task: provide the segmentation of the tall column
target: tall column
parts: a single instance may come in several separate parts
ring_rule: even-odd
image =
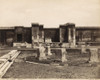
[[[76,42],[76,34],[75,36],[76,32],[75,28],[73,28],[73,45],[75,48]]]
[[[75,39],[76,35],[75,28],[75,24],[73,23],[67,23],[68,29],[68,37],[69,47],[75,47],[76,41],[76,37]]]
[[[44,42],[44,34],[43,25],[39,25],[39,42]]]
[[[71,40],[71,28],[68,28],[68,41],[70,44]]]
[[[3,40],[1,40],[2,36],[1,35],[1,30],[0,32],[0,47],[2,43],[1,41]]]
[[[32,24],[32,47],[34,47],[34,48],[39,46],[38,42],[39,44],[39,24]]]
[[[42,39],[44,43],[44,30],[42,30]]]
[[[59,39],[61,43],[63,42],[67,42],[65,38],[66,38],[65,35],[67,36],[66,33],[67,26],[65,25],[60,25],[60,26],[59,30],[60,28],[59,35],[60,35],[60,39]]]
[[[69,47],[71,47],[72,40],[71,39],[71,28],[68,28],[68,37]]]
[[[62,33],[62,28],[60,26],[59,30],[60,28],[59,35],[60,33],[59,37],[60,36],[59,38],[61,39],[59,39],[62,44],[63,40]]]

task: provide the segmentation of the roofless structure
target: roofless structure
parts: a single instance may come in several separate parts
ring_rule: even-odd
[[[38,24],[36,23],[32,23],[32,26],[30,27],[19,26],[9,27],[0,27],[0,45],[4,45],[16,47],[20,46],[21,47],[25,47],[29,48],[28,47],[32,48],[33,47],[37,47],[39,43],[50,44],[51,47],[77,47],[75,46],[83,44],[92,46],[95,45],[100,45],[100,29],[99,25],[98,27],[89,26],[88,28],[88,26],[80,27],[75,26],[75,24],[73,23],[69,23],[62,25],[59,26],[59,28],[44,28],[43,25]]]

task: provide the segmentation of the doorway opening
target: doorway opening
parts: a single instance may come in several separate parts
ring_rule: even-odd
[[[17,34],[17,40],[18,42],[22,42],[22,34]]]

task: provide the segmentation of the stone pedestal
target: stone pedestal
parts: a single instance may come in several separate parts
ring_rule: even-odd
[[[86,48],[81,48],[81,53],[84,54],[82,53],[87,53],[86,50]]]
[[[96,48],[90,48],[90,52],[89,63],[100,62],[99,60],[98,49]]]
[[[81,49],[81,53],[87,53],[86,48],[86,46],[84,45],[80,46],[83,47]]]
[[[62,53],[62,56],[61,61],[63,62],[67,62],[66,55],[67,53],[65,48],[63,48],[61,49]]]
[[[39,51],[40,55],[39,56],[39,60],[43,60],[47,59],[44,46],[41,44],[39,44]]]

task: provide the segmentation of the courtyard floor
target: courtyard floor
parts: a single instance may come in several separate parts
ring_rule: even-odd
[[[29,78],[35,79],[37,78],[41,79],[44,78],[48,78],[50,79],[55,78],[60,79],[58,78],[65,79],[74,79],[72,78],[77,79],[95,79],[100,78],[100,68],[99,64],[98,66],[94,64],[95,65],[92,65],[88,63],[87,63],[89,55],[90,54],[80,54],[79,52],[75,51],[70,50],[72,51],[67,54],[68,62],[69,66],[58,66],[46,64],[37,63],[39,64],[29,63],[24,61],[24,58],[28,56],[35,56],[36,54],[36,52],[34,51],[22,51],[20,55],[17,58],[10,68],[8,70],[4,76],[2,77],[5,78],[26,78],[24,79]]]

